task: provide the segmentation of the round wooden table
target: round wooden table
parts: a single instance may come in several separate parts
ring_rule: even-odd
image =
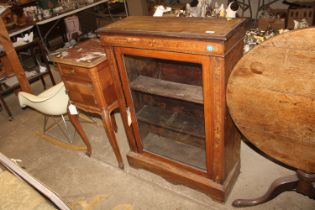
[[[235,123],[244,136],[253,144],[262,151],[273,158],[289,166],[297,169],[297,175],[281,178],[275,181],[265,195],[259,198],[244,200],[236,200],[233,205],[238,206],[250,206],[265,202],[273,198],[285,190],[294,190],[307,195],[312,198],[315,198],[315,190],[313,184],[315,181],[315,28],[309,28],[289,32],[275,37],[267,41],[256,47],[242,58],[235,67],[229,79],[226,95],[230,113]]]

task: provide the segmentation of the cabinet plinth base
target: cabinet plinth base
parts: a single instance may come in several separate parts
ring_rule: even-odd
[[[181,184],[192,188],[202,192],[206,194],[213,199],[224,203],[226,199],[240,172],[240,166],[239,162],[235,164],[234,168],[230,172],[223,184],[217,183],[210,179],[206,177],[181,168],[176,167],[163,161],[150,157],[146,155],[130,151],[127,155],[127,158],[130,165],[135,168],[140,168],[145,169],[161,176],[172,183],[177,184]]]

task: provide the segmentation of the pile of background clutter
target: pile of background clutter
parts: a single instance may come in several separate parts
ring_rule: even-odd
[[[312,11],[308,8],[296,9],[292,10],[295,16],[297,12],[302,14],[307,13],[308,19],[300,18],[300,15],[289,24],[290,20],[289,19],[291,10],[282,9],[273,9],[269,6],[268,8],[264,8],[258,19],[254,20],[254,24],[253,28],[247,31],[244,40],[244,53],[246,53],[250,50],[257,45],[270,38],[279,34],[287,32],[286,25],[292,25],[294,22],[294,26],[288,28],[292,29],[296,29],[309,27],[310,23],[310,18],[314,17],[314,14],[310,15]],[[177,0],[167,0],[167,5],[170,6],[156,5],[155,8],[155,12],[153,16],[199,17],[224,17],[228,19],[235,18],[240,7],[236,1],[231,1],[228,5],[226,9],[223,4],[218,5],[218,2],[211,0],[192,0],[184,6],[182,4],[180,8],[176,7],[175,2],[180,2]]]
[[[230,3],[226,9],[225,8],[223,2],[220,6],[217,2],[213,2],[212,0],[192,0],[191,2],[186,4],[184,8],[173,8],[170,6],[167,7],[162,5],[156,5],[155,8],[155,12],[152,16],[165,16],[163,15],[171,16],[175,16],[180,17],[178,16],[191,17],[218,17],[235,18],[237,12],[239,8],[239,5],[234,1]]]
[[[312,23],[309,18],[314,17],[313,11],[314,9],[307,8],[287,9],[273,9],[269,6],[268,8],[264,8],[260,16],[256,21],[255,25],[258,28],[254,28],[247,31],[244,40],[244,54],[251,50],[255,46],[272,37],[292,30],[309,27]],[[304,18],[307,15],[308,19]]]
[[[275,36],[289,31],[289,29],[279,28],[281,29],[276,30],[271,26],[270,26],[265,30],[260,29],[262,28],[256,28],[248,30],[245,35],[244,40],[244,53],[245,53],[249,52],[252,48],[268,39]],[[301,21],[294,20],[295,22],[294,30],[297,29],[309,27],[308,22],[302,19]]]

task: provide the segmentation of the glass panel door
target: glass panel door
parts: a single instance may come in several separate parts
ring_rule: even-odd
[[[199,63],[176,61],[168,59],[155,58],[123,54],[123,60],[137,119],[141,141],[144,151],[158,155],[199,169],[206,170],[205,135],[202,78],[202,65]]]

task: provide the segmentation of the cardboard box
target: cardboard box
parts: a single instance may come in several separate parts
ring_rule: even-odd
[[[258,28],[262,30],[266,30],[267,28],[272,27],[274,30],[283,29],[285,28],[285,19],[283,18],[279,19],[279,18],[266,17],[262,17],[258,19]]]

